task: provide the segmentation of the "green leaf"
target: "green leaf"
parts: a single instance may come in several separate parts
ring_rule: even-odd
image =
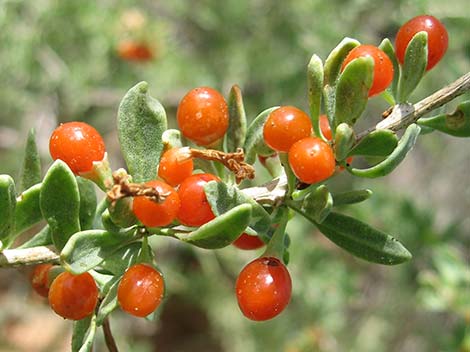
[[[65,269],[74,274],[80,274],[94,268],[118,250],[118,249],[126,244],[125,240],[106,231],[102,230],[86,230],[74,234],[67,243],[60,254],[60,259]],[[127,240],[131,239],[130,235]]]
[[[398,82],[400,74],[400,68],[395,52],[393,45],[389,39],[385,38],[386,39],[383,39],[379,46],[380,49],[385,52],[391,61],[393,66],[394,74],[393,80],[391,84],[387,89],[392,95],[396,100],[397,94],[397,90]]]
[[[427,118],[420,118],[417,122],[419,126],[431,128],[450,135],[457,137],[470,137],[470,101],[465,101],[458,105],[454,112],[447,114],[442,114],[435,116]]]
[[[113,279],[113,283],[104,298],[100,305],[97,315],[96,324],[100,327],[103,323],[105,318],[117,308],[119,307],[119,305],[117,297],[117,293],[121,277],[117,276]]]
[[[97,202],[95,190],[93,182],[90,181],[81,177],[77,177],[77,182],[79,190],[80,198],[80,204],[79,217],[81,229],[83,230],[92,229],[93,225],[94,218],[97,205]]]
[[[37,184],[24,191],[17,197],[17,201],[15,213],[16,225],[16,233],[21,233],[26,230],[30,228],[37,223],[43,219],[40,206],[40,195],[42,184]]]
[[[0,245],[0,250],[6,248],[11,244],[14,239],[15,231],[15,219],[16,197],[16,192],[14,180],[8,175],[0,175]]]
[[[341,74],[336,87],[336,95],[334,121],[335,130],[339,124],[344,123],[353,126],[364,110],[367,104],[368,98],[368,93],[372,83],[374,68],[374,60],[370,57],[359,57],[349,63]]]
[[[341,69],[342,64],[349,52],[360,44],[360,42],[354,39],[346,37],[332,50],[325,62],[324,69],[325,85],[333,86],[335,84]]]
[[[169,129],[165,131],[164,130],[162,137],[162,141],[164,145],[164,149],[179,148],[183,146],[181,139],[181,133],[179,130],[175,129]]]
[[[371,262],[388,265],[393,265],[402,263],[411,259],[411,255],[405,247],[393,237],[366,224],[356,219],[339,213],[333,212],[320,224],[304,212],[299,213],[317,226],[320,231],[334,243],[356,256]]]
[[[240,88],[235,84],[231,89],[229,96],[228,102],[229,116],[229,126],[227,132],[226,142],[228,152],[235,152],[237,148],[243,147],[245,141],[247,129],[247,124],[245,111],[243,102],[242,95]]]
[[[80,199],[78,187],[76,179],[73,173],[65,163],[60,160],[56,160],[47,172],[43,181],[40,193],[40,206],[42,214],[50,227],[52,232],[52,239],[54,244],[58,249],[62,249],[73,234],[80,231],[79,213],[80,207]]]
[[[90,316],[80,320],[74,322],[73,326],[72,347],[72,352],[88,352],[92,351],[93,347],[93,343],[97,325],[96,324],[96,316],[94,314]]]
[[[263,127],[268,117],[271,112],[279,107],[273,107],[263,111],[253,120],[248,128],[245,142],[244,147],[245,157],[245,161],[250,164],[254,163],[256,158],[256,154],[258,154],[266,156],[274,154],[275,152],[265,144],[263,134]]]
[[[339,193],[337,193],[332,195],[333,199],[333,204],[335,207],[337,206],[353,204],[362,202],[368,199],[372,195],[372,191],[368,189],[364,189],[362,190],[356,190]]]
[[[271,224],[271,218],[264,208],[250,197],[247,196],[236,187],[234,186],[230,186],[222,182],[210,181],[204,187],[205,194],[213,212],[217,216],[221,215],[241,204],[250,204],[252,207],[251,220],[249,226],[259,234],[267,233]]]
[[[335,138],[335,154],[336,160],[341,161],[347,158],[348,154],[352,147],[355,141],[355,137],[354,130],[346,123],[340,123],[336,129]]]
[[[328,189],[325,185],[321,185],[312,192],[305,197],[302,203],[301,208],[302,211],[307,214],[318,223],[322,223],[325,219],[330,213],[333,206],[333,199],[331,194]]]
[[[33,127],[29,132],[26,144],[24,157],[20,177],[20,190],[24,190],[29,188],[34,185],[41,182],[41,165],[40,158],[38,150],[35,139],[35,132]]]
[[[106,258],[99,266],[115,275],[122,275],[127,269],[127,268],[136,263],[141,251],[142,247],[141,242],[133,242],[129,244],[120,248],[111,255]]]
[[[201,248],[212,249],[222,248],[230,244],[241,235],[250,222],[252,209],[251,205],[247,204],[242,204],[217,217],[211,221],[203,225],[196,230],[188,234],[186,233],[176,233],[175,236],[181,240]]]
[[[49,226],[47,224],[43,229],[33,236],[31,239],[24,243],[20,246],[18,248],[22,249],[35,247],[40,246],[44,246],[51,245],[52,243],[52,232]]]
[[[415,124],[410,124],[407,128],[404,134],[398,143],[397,147],[394,150],[386,159],[370,168],[366,169],[346,168],[350,173],[357,176],[368,178],[374,178],[384,176],[393,171],[404,159],[408,153],[413,147],[415,144],[420,132],[420,127]]]
[[[425,72],[427,64],[428,48],[427,44],[428,38],[427,32],[421,31],[414,35],[407,47],[405,54],[404,62],[401,68],[400,77],[398,84],[398,102],[403,103],[407,102],[408,98],[420,82]]]
[[[310,116],[312,123],[315,135],[322,136],[321,131],[319,125],[319,119],[321,107],[322,90],[323,86],[324,77],[323,68],[323,64],[321,60],[317,55],[313,55],[308,65],[307,70],[308,95],[310,112]]]
[[[148,84],[145,82],[141,82],[129,90],[121,102],[118,112],[118,135],[122,152],[130,173],[132,175],[135,182],[145,182],[156,178],[156,170],[163,148],[162,135],[167,127],[166,115],[163,107],[157,100],[148,95]]]
[[[387,156],[391,154],[398,145],[398,138],[394,132],[390,130],[386,129],[380,129],[372,132],[367,135],[355,145],[353,149],[349,152],[348,156],[356,155],[373,156]]]

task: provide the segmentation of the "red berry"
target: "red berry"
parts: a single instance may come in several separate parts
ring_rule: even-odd
[[[182,182],[188,177],[192,174],[194,166],[192,158],[184,156],[183,148],[173,148],[166,151],[161,157],[158,169],[158,176],[164,180],[170,185],[174,187],[178,185]]]
[[[119,283],[117,295],[118,301],[123,310],[132,315],[139,317],[143,317],[147,316],[157,308],[161,302],[164,292],[164,280],[161,274],[154,268],[146,264],[136,264],[127,269]]]
[[[320,129],[323,135],[327,140],[331,141],[332,139],[332,134],[329,121],[327,116],[325,115],[320,115],[319,119],[319,123]]]
[[[51,156],[55,160],[59,159],[65,162],[75,174],[91,171],[94,161],[102,161],[105,153],[105,147],[104,142],[100,134],[91,126],[82,122],[70,122],[62,124],[53,131],[49,143],[49,148]]]
[[[80,320],[88,316],[93,313],[98,301],[98,289],[93,278],[89,273],[85,273],[78,275],[74,275],[68,272],[62,272],[52,283],[49,292],[49,303],[52,309],[59,315],[66,319],[76,320]]]
[[[177,216],[177,218],[183,225],[190,226],[200,226],[215,218],[215,216],[208,202],[203,188],[205,184],[211,181],[221,181],[218,177],[211,174],[196,174],[191,176],[184,180],[179,187],[178,192],[181,202],[181,206]]]
[[[166,195],[165,201],[158,203],[151,199],[145,196],[140,196],[134,197],[133,204],[133,211],[137,218],[147,227],[159,227],[168,225],[175,219],[180,207],[180,200],[177,192],[169,185],[161,181],[155,180],[145,183],[145,186],[154,188],[159,194]]]
[[[428,60],[426,69],[427,71],[434,67],[441,59],[444,55],[448,47],[448,34],[446,29],[442,23],[439,20],[432,16],[423,15],[415,17],[404,24],[399,30],[397,34],[395,43],[396,49],[396,55],[399,62],[403,65],[406,49],[413,36],[419,32],[424,31],[428,33]]]
[[[239,307],[244,315],[251,320],[260,321],[268,320],[280,314],[288,304],[291,298],[292,284],[290,275],[286,267],[279,259],[272,257],[261,257],[249,263],[240,273],[236,282],[236,293]]]
[[[203,146],[207,146],[212,144],[224,136],[228,127],[229,121],[228,106],[223,96],[217,91],[208,87],[200,87],[192,90],[185,95],[179,104],[177,112],[177,120],[179,128],[185,137],[199,145]]]
[[[34,290],[40,295],[44,297],[48,297],[49,289],[49,280],[48,275],[49,271],[52,267],[52,264],[40,264],[35,266],[31,275],[31,284]]]
[[[250,250],[257,249],[265,245],[265,243],[257,236],[249,235],[245,233],[243,233],[240,237],[233,242],[233,245],[240,249],[245,250]]]
[[[143,62],[152,60],[154,55],[151,49],[146,43],[142,43],[131,40],[124,40],[119,43],[117,50],[119,56],[123,59],[128,61]]]
[[[333,174],[335,170],[335,157],[333,151],[329,145],[318,137],[309,137],[296,142],[289,151],[288,156],[289,163],[294,173],[299,180],[304,183],[311,184],[325,180]]]
[[[377,47],[370,45],[359,45],[350,51],[343,62],[341,70],[342,72],[348,63],[357,58],[362,57],[372,57],[374,61],[373,81],[368,94],[369,97],[382,92],[391,84],[394,74],[393,64],[387,54]]]
[[[312,134],[312,125],[309,116],[301,110],[292,106],[283,106],[272,111],[264,124],[263,133],[265,143],[271,148],[277,151],[284,152],[288,152],[289,148],[297,141],[303,138],[308,137]]]

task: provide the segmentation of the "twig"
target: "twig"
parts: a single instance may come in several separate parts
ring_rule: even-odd
[[[108,348],[109,352],[118,352],[118,348],[115,341],[111,331],[111,329],[108,316],[103,321],[102,327],[107,348]]]
[[[401,104],[395,105],[391,113],[383,120],[379,122],[376,126],[372,127],[358,135],[357,142],[372,132],[379,129],[389,129],[393,131],[398,131],[417,121],[421,117],[431,111],[442,106],[450,101],[463,94],[470,91],[470,71],[452,83],[420,101],[414,105],[410,104]]]
[[[0,267],[10,267],[26,265],[32,265],[44,263],[54,262],[58,262],[59,258],[59,254],[53,246],[40,246],[36,247],[23,249],[7,249],[0,252]]]

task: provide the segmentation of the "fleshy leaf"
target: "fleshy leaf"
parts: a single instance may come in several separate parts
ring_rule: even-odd
[[[80,207],[79,216],[81,228],[83,230],[91,229],[93,225],[94,218],[97,205],[97,202],[95,190],[93,182],[90,181],[81,177],[77,177],[77,183],[79,188],[80,200]]]
[[[397,94],[397,89],[400,72],[400,68],[395,52],[393,45],[389,39],[385,38],[386,39],[383,39],[379,46],[380,49],[385,52],[391,61],[393,66],[394,74],[393,80],[391,84],[387,89],[392,95],[396,100]]]
[[[166,113],[162,105],[148,94],[148,84],[145,82],[140,82],[128,91],[120,104],[118,114],[118,135],[122,153],[127,164],[130,175],[132,175],[135,182],[145,182],[156,178],[156,170],[163,148],[162,135],[167,127]]]
[[[40,246],[44,246],[51,245],[52,243],[52,231],[51,231],[49,226],[47,225],[36,234],[29,240],[18,247],[22,249],[26,248],[30,248]]]
[[[339,193],[337,193],[332,195],[333,199],[333,204],[335,207],[337,206],[353,204],[362,202],[368,199],[372,195],[372,191],[368,189],[364,189],[362,190],[356,190]]]
[[[308,214],[300,212],[301,214],[316,225],[320,231],[334,243],[356,256],[371,262],[387,265],[394,265],[402,263],[411,259],[411,254],[401,243],[391,236],[383,232],[373,228],[367,224],[349,216],[333,212],[320,224],[315,222]]]
[[[40,206],[42,214],[50,227],[52,232],[52,239],[55,246],[61,250],[73,234],[80,231],[79,213],[80,207],[80,199],[78,187],[76,179],[69,167],[62,160],[56,160],[47,172],[42,184],[40,195]]]
[[[247,124],[245,111],[243,103],[242,94],[240,88],[235,84],[231,89],[229,96],[228,102],[229,114],[229,126],[227,132],[226,140],[227,152],[235,152],[237,148],[243,147],[245,141],[247,129]]]
[[[346,168],[350,173],[357,176],[368,178],[373,178],[385,176],[394,170],[404,159],[408,153],[414,146],[419,135],[420,131],[420,127],[415,124],[410,124],[407,128],[404,134],[398,143],[397,147],[394,150],[387,158],[372,167],[366,169]]]
[[[302,211],[308,214],[313,219],[318,223],[322,223],[325,219],[330,213],[333,206],[333,199],[328,189],[325,185],[321,185],[315,190],[306,196],[303,201],[301,207]]]
[[[317,55],[313,55],[308,65],[307,70],[308,95],[310,112],[310,116],[312,123],[315,135],[320,136],[322,135],[319,125],[319,119],[321,107],[321,103],[323,83],[324,79],[323,68],[323,64],[321,60]]]
[[[417,120],[418,125],[434,129],[447,134],[457,137],[470,137],[470,101],[465,101],[457,106],[454,112],[447,114],[443,114],[427,118],[421,118]]]
[[[271,220],[269,215],[263,207],[251,198],[242,193],[237,187],[228,185],[222,182],[211,181],[204,186],[204,190],[208,201],[213,211],[216,216],[222,215],[231,209],[239,205],[249,203],[252,207],[251,220],[249,226],[259,234],[262,234],[268,231],[271,224]]]
[[[263,134],[263,127],[270,113],[279,107],[273,107],[263,111],[253,120],[248,128],[245,142],[244,147],[245,157],[245,161],[250,164],[254,163],[256,158],[256,154],[258,154],[266,156],[274,154],[275,152],[265,144]]]
[[[97,315],[96,322],[97,326],[101,326],[105,318],[117,308],[119,307],[117,296],[117,292],[121,277],[117,275],[113,281],[111,286],[100,305]]]
[[[136,263],[142,248],[141,242],[134,242],[120,248],[115,252],[111,255],[106,258],[99,266],[115,275],[121,275],[125,272],[127,268]]]
[[[335,138],[335,154],[336,160],[340,161],[345,160],[347,156],[353,145],[355,141],[355,137],[354,130],[346,123],[340,123],[336,129]]]
[[[374,131],[370,133],[366,136],[349,152],[348,156],[354,155],[375,156],[387,156],[391,154],[397,146],[398,142],[398,138],[394,132],[390,130],[386,129],[380,129]]]
[[[20,190],[24,190],[29,188],[34,185],[41,182],[41,165],[40,158],[38,150],[35,139],[35,132],[33,128],[29,132],[26,144],[25,150],[25,154],[23,159],[23,163],[20,176]]]
[[[372,83],[374,67],[374,60],[370,57],[360,57],[353,60],[347,65],[341,74],[337,83],[336,90],[334,121],[335,128],[342,123],[346,123],[352,127],[364,110],[367,104],[368,98],[368,93]]]
[[[351,50],[360,45],[360,42],[354,39],[346,37],[332,50],[325,62],[324,69],[325,85],[331,86],[335,85],[337,79],[343,62],[346,57]]]
[[[16,197],[16,192],[14,180],[8,175],[0,175],[0,250],[6,248],[10,245],[14,238],[15,232],[15,219]]]
[[[401,68],[400,77],[398,84],[398,103],[405,103],[410,95],[418,85],[424,75],[427,64],[428,48],[427,43],[428,37],[427,32],[421,31],[414,35],[407,47],[405,54],[404,63]]]
[[[76,233],[72,236],[63,249],[60,255],[61,262],[66,270],[67,270],[74,274],[80,274],[94,268],[114,253],[121,247],[127,244],[123,239],[103,230],[87,230]]]
[[[202,248],[209,249],[214,249],[226,247],[241,235],[250,222],[252,209],[251,205],[247,204],[242,204],[217,217],[209,222],[203,225],[196,230],[188,234],[186,233],[176,233],[175,236],[181,240]]]
[[[42,220],[42,215],[40,207],[40,195],[42,184],[37,184],[24,191],[17,197],[17,201],[15,213],[16,224],[16,228],[15,230],[18,234],[28,229],[37,223]]]
[[[96,316],[94,314],[90,316],[80,320],[74,322],[73,326],[72,347],[72,352],[91,352],[93,349],[93,343],[97,325],[96,324]]]

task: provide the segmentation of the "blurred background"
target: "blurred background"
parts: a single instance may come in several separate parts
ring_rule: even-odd
[[[119,150],[115,124],[118,105],[127,90],[141,80],[149,82],[150,94],[159,99],[166,109],[170,126],[175,126],[176,107],[182,96],[192,88],[205,85],[218,89],[226,95],[234,83],[241,87],[249,120],[269,106],[290,104],[307,110],[306,83],[306,65],[314,52],[323,59],[345,35],[376,46],[385,36],[392,40],[399,26],[416,15],[432,14],[446,24],[450,39],[448,52],[438,67],[426,74],[422,86],[412,95],[415,102],[470,70],[470,19],[467,0],[431,1],[301,0],[290,3],[278,0],[116,1],[0,0],[0,173],[18,176],[26,135],[31,127],[35,128],[44,166],[49,166],[48,141],[51,132],[61,122],[80,120],[92,124],[103,134],[114,170],[124,166]],[[149,352],[221,351],[225,352],[280,351],[288,352],[341,351],[379,352],[384,351],[470,351],[470,174],[469,141],[445,136],[436,132],[422,137],[406,161],[391,175],[381,179],[362,181],[343,172],[330,187],[339,190],[366,187],[375,192],[367,203],[344,210],[399,238],[415,256],[411,262],[394,267],[379,266],[356,259],[333,245],[303,219],[293,220],[288,229],[291,240],[289,269],[293,279],[293,298],[285,313],[271,321],[257,324],[244,318],[238,309],[233,288],[235,279],[242,267],[262,252],[242,251],[232,247],[212,252],[181,245],[172,239],[153,239],[156,255],[167,284],[166,298],[153,323],[117,312],[110,316],[114,334],[122,351]],[[0,275],[0,352],[69,351],[71,324],[52,313],[44,300],[30,291],[26,270],[2,269]],[[379,96],[370,101],[367,117],[359,124],[359,130],[377,122],[386,104]],[[99,334],[94,351],[104,351],[103,337]],[[464,99],[470,98],[469,94],[448,105],[448,110]]]

